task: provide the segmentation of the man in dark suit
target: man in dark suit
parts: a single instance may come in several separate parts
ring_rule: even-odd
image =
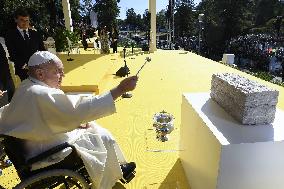
[[[117,30],[114,26],[112,29],[111,37],[112,43],[113,53],[117,53],[117,48],[119,35]]]
[[[7,90],[8,100],[8,102],[10,102],[13,96],[15,89],[13,81],[11,77],[9,68],[8,61],[6,55],[6,53],[2,45],[0,43],[0,96],[2,96],[3,95],[1,91]]]
[[[17,28],[13,30],[8,32],[6,39],[6,43],[11,61],[13,61],[15,65],[15,69],[16,75],[18,75],[22,81],[28,77],[27,71],[25,67],[31,55],[37,51],[43,51],[45,50],[43,42],[39,34],[34,30],[29,29],[30,24],[30,17],[27,11],[23,9],[18,9],[15,13],[15,21],[17,24]]]

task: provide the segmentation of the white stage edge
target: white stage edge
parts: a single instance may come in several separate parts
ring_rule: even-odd
[[[186,174],[191,189],[284,189],[284,111],[276,109],[276,116],[275,120],[272,124],[266,125],[253,126],[241,125],[228,114],[215,102],[210,97],[209,93],[189,93],[183,95],[181,118],[180,145],[180,158]]]

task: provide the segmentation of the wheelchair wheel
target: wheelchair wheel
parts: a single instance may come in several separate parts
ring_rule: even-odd
[[[0,161],[4,161],[6,154],[4,150],[4,147],[0,141]]]
[[[44,172],[34,175],[23,181],[14,188],[15,189],[88,189],[91,187],[90,186],[86,181],[83,176],[82,176],[78,173],[70,170],[62,169],[54,169],[56,170],[52,170]]]

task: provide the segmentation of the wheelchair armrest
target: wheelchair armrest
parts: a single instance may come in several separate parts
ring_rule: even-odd
[[[74,149],[75,151],[75,147],[72,144],[71,146],[68,142],[64,142],[66,143],[61,144],[50,149],[32,158],[27,160],[27,164],[30,165],[34,164],[35,163],[43,160],[50,156],[63,150],[69,147],[71,147],[73,151]]]

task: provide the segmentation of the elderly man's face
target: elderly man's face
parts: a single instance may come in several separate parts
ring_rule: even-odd
[[[43,75],[42,81],[49,86],[53,88],[60,88],[62,82],[63,76],[64,78],[64,73],[63,69],[64,69],[63,65],[61,61],[55,61],[57,62],[50,63],[45,70],[44,74]]]

